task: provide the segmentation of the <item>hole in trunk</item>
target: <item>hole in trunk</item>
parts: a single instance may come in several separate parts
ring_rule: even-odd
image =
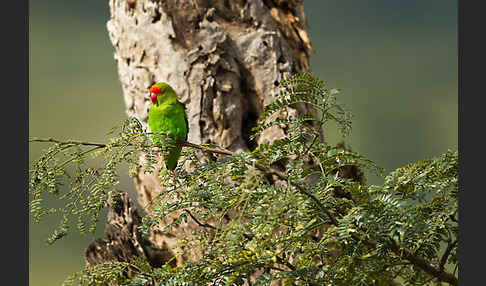
[[[244,115],[244,117],[242,121],[242,136],[248,148],[252,151],[258,146],[256,140],[252,139],[250,139],[250,136],[255,132],[251,129],[257,126],[258,119],[258,115],[251,105],[250,104],[247,111]]]
[[[152,20],[152,23],[154,23],[158,21],[160,21],[161,17],[161,14],[158,9],[156,11],[155,9],[155,14]]]

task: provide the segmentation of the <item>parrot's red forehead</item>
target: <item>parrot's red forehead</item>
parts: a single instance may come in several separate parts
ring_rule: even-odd
[[[159,94],[163,92],[163,91],[160,87],[156,86],[152,86],[150,89],[150,93],[152,93]]]

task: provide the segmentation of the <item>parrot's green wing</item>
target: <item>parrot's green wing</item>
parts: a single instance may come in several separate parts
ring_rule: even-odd
[[[186,140],[188,132],[188,122],[184,104],[176,100],[157,105],[152,105],[149,111],[149,118],[148,122],[151,130],[154,133],[166,133],[175,140]],[[182,146],[175,146],[170,148],[167,155],[164,159],[166,164],[167,169],[172,170],[176,168],[178,159],[179,159],[182,148]],[[153,139],[154,143],[161,143],[161,137],[154,134]]]
[[[178,160],[179,160],[182,148],[182,146],[176,146],[172,148],[169,151],[168,155],[165,160],[167,169],[172,170],[176,168]],[[183,114],[184,125],[185,127],[179,129],[175,135],[175,139],[178,140],[187,140],[188,130],[188,124],[187,115],[185,111],[185,105],[182,103],[178,101],[177,103],[180,107],[180,111],[181,109]],[[174,120],[180,121],[180,116],[179,116]],[[180,125],[180,122],[178,122],[177,125]]]

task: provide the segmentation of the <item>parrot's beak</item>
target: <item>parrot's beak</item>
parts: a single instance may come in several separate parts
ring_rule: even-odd
[[[158,107],[157,94],[153,93],[151,93],[151,94],[151,99],[152,103],[157,105]]]

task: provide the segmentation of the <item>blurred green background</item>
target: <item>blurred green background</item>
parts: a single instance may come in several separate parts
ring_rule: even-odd
[[[312,71],[331,86],[343,89],[341,100],[354,114],[353,133],[346,141],[356,150],[390,171],[407,163],[438,155],[450,148],[457,148],[458,141],[457,68],[457,1],[447,0],[377,0],[361,1],[328,0],[308,1],[304,2],[310,27],[308,28],[314,49],[311,60]],[[113,58],[113,51],[106,29],[106,22],[109,18],[108,1],[92,0],[79,1],[69,0],[30,0],[29,119],[29,136],[81,139],[105,141],[108,130],[125,118],[122,92]],[[29,277],[31,285],[59,285],[70,274],[81,269],[84,265],[83,250],[94,238],[103,235],[103,222],[95,235],[81,235],[75,232],[52,246],[46,246],[45,239],[55,226],[57,217],[40,224],[30,223]],[[31,162],[47,146],[42,143],[30,143],[29,156]],[[123,178],[121,188],[134,192],[134,188],[130,178]],[[341,140],[332,128],[327,135],[330,142]],[[370,176],[370,183],[381,183],[378,178]]]

